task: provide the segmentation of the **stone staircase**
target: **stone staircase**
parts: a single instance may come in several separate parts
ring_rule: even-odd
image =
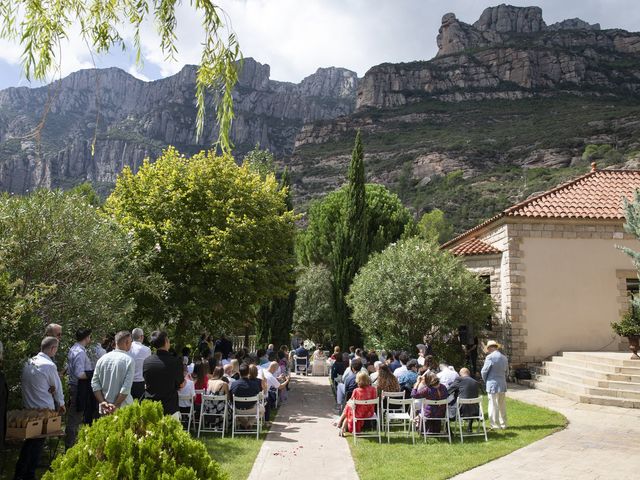
[[[542,366],[537,368],[532,383],[535,388],[571,399],[577,402],[631,408],[640,408],[640,360],[630,360],[630,353],[602,352],[563,352],[561,356],[553,356],[550,361],[543,362]]]

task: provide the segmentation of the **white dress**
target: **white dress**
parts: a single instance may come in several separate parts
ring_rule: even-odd
[[[327,360],[323,351],[316,350],[313,355],[313,359],[312,374],[314,376],[322,376],[326,375],[327,369]]]

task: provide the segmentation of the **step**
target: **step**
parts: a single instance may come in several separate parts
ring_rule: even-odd
[[[565,372],[571,374],[578,374],[582,376],[600,380],[605,380],[613,382],[626,382],[636,384],[640,384],[640,375],[631,375],[603,372],[590,368],[554,362],[543,362],[542,369],[547,369],[554,372]]]
[[[562,352],[562,357],[595,363],[598,363],[623,367],[640,368],[640,360],[631,360],[631,354],[626,352]]]
[[[560,387],[545,383],[540,382],[536,382],[535,388],[545,392],[554,394],[577,402],[601,405],[606,406],[612,406],[626,408],[640,408],[640,402],[628,399],[620,398],[614,398],[607,396],[601,396],[585,394],[579,394],[573,391],[570,391]]]
[[[593,387],[640,392],[640,379],[634,382],[610,380],[606,378],[598,378],[593,375],[598,373],[590,370],[576,368],[573,370],[569,369],[565,366],[556,365],[549,363],[542,367],[537,367],[536,372],[537,375],[546,375],[555,378],[562,378],[577,383],[581,383]],[[622,378],[629,378],[634,376],[622,376]],[[605,376],[608,374],[599,374]]]
[[[558,387],[573,391],[577,393],[615,398],[620,398],[632,400],[640,402],[640,391],[636,391],[619,389],[612,389],[590,386],[592,385],[586,385],[577,381],[549,376],[540,376],[537,380],[538,382],[549,383]]]
[[[554,356],[551,361],[555,364],[569,365],[584,368],[595,370],[600,372],[627,375],[640,375],[640,364],[634,364],[639,366],[636,367],[617,366],[613,364],[601,363],[586,361],[570,357]]]

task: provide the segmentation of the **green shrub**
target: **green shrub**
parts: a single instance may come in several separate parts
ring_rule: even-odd
[[[129,480],[225,480],[229,478],[221,469],[217,462],[213,461],[202,443],[194,439],[182,429],[181,424],[173,418],[163,415],[162,405],[158,402],[145,401],[140,404],[136,403],[119,410],[113,415],[101,418],[91,426],[82,429],[76,445],[54,461],[51,470],[44,475],[43,480],[73,480],[95,478]]]

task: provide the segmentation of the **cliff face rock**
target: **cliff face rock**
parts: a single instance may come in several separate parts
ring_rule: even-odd
[[[598,25],[591,25],[579,19],[566,20],[547,27],[543,19],[541,9],[537,7],[516,7],[502,5],[486,9],[478,21],[471,25],[459,21],[453,13],[444,14],[437,39],[439,50],[436,58],[428,62],[417,62],[406,64],[385,64],[370,68],[359,85],[357,108],[388,108],[404,105],[430,97],[446,101],[480,100],[486,98],[524,98],[542,94],[550,90],[605,91],[636,95],[640,90],[640,34],[617,30],[600,30]]]
[[[114,183],[118,173],[126,166],[137,169],[147,155],[154,159],[169,143],[188,154],[210,147],[217,137],[217,131],[213,131],[215,107],[211,98],[207,99],[207,118],[203,137],[196,141],[195,66],[186,66],[175,76],[152,82],[143,82],[116,68],[80,71],[42,88],[11,88],[0,91],[0,189],[20,193],[36,187],[65,187],[88,180],[105,189]],[[293,151],[295,136],[305,123],[330,119],[353,112],[358,82],[355,72],[339,68],[321,68],[298,84],[270,80],[270,67],[246,58],[234,94],[236,116],[232,128],[236,156],[240,157],[258,143],[281,157]],[[36,129],[47,109],[46,119],[41,130]],[[95,136],[95,153],[91,156],[91,145]]]

